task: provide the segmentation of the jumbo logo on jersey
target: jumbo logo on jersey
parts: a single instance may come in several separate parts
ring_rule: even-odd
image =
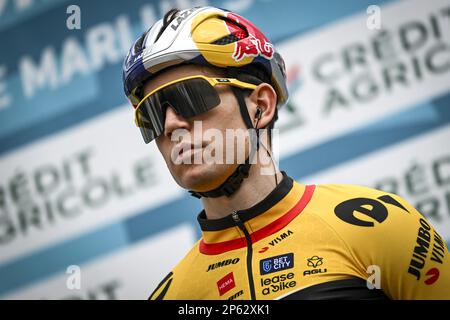
[[[421,280],[422,272],[429,258],[432,263],[442,265],[446,251],[445,243],[440,235],[430,226],[426,220],[421,218],[419,221],[420,226],[419,227],[416,240],[416,246],[414,247],[412,257],[408,269],[408,273],[415,277],[417,280]],[[424,274],[429,277],[424,282],[425,284],[430,285],[434,284],[439,278],[439,268],[433,267]]]
[[[233,259],[229,259],[225,260],[212,264],[209,265],[207,271],[208,272],[215,269],[230,265],[231,264],[237,264],[240,260],[240,258],[235,258]]]
[[[388,211],[386,207],[383,203],[393,205],[398,207],[409,213],[407,209],[396,200],[389,195],[385,195],[377,198],[378,199],[364,198],[356,198],[344,201],[336,206],[334,211],[337,217],[346,222],[357,226],[370,227],[374,227],[374,222],[362,220],[353,215],[357,212],[365,215],[375,220],[380,223],[384,221],[388,216]]]
[[[294,267],[294,257],[293,253],[287,253],[289,254],[285,254],[264,259],[260,261],[260,274],[263,275],[284,270],[289,269]]]

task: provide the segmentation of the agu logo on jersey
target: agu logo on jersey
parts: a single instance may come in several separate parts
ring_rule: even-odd
[[[314,256],[306,260],[308,261],[307,264],[309,266],[315,268],[323,264],[323,258],[316,256]]]
[[[322,257],[315,255],[308,259],[307,260],[307,265],[308,267],[312,267],[314,269],[305,270],[303,274],[305,276],[321,273],[326,273],[327,271],[326,267],[325,269],[318,268],[318,267],[323,265],[324,262]]]
[[[264,259],[260,261],[260,274],[263,275],[284,270],[289,269],[294,267],[294,257],[293,253],[287,253],[289,254],[285,254]]]

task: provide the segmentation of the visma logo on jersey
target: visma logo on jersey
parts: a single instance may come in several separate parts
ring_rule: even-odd
[[[294,267],[294,257],[293,253],[287,253],[289,254],[285,254],[264,259],[260,261],[260,274],[263,275],[284,270],[289,269]]]

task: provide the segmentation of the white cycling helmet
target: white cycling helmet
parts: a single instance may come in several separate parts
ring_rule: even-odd
[[[170,67],[185,64],[192,64],[220,68],[226,71],[229,76],[248,83],[269,82],[277,93],[277,108],[281,107],[288,99],[284,61],[267,38],[259,29],[246,19],[230,11],[213,7],[196,7],[180,11],[175,9],[168,12],[163,19],[158,21],[138,38],[132,46],[123,64],[123,80],[125,93],[135,109],[142,105],[144,84],[157,74]],[[191,194],[196,197],[218,197],[223,195],[230,196],[239,188],[243,180],[248,177],[250,165],[249,160],[252,156],[254,151],[253,146],[250,155],[244,164],[240,164],[231,176],[219,186],[212,190],[199,192],[190,190]],[[142,122],[137,121],[146,143],[162,132],[162,124],[157,117],[152,117],[152,121]],[[242,92],[236,88],[232,88],[237,99],[242,117],[248,129],[253,127]],[[256,151],[259,147],[259,136],[257,130],[256,143]],[[272,123],[277,119],[277,113],[275,113]],[[150,105],[147,111],[154,112]],[[152,127],[150,134],[147,126]],[[156,96],[154,105],[158,103]]]
[[[261,31],[249,21],[235,13],[213,7],[198,7],[180,11],[173,14],[171,23],[165,26],[163,19],[158,21],[137,39],[131,48],[123,64],[123,80],[125,93],[135,108],[140,102],[143,84],[163,69],[180,64],[193,64],[223,68],[239,68],[251,66],[261,70],[268,76],[277,94],[277,105],[281,106],[288,100],[288,94],[284,61]]]

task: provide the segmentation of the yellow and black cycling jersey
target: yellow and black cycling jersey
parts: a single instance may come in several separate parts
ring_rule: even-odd
[[[179,264],[163,280],[151,295],[149,299],[450,299],[450,263],[448,249],[442,238],[424,217],[406,201],[397,195],[361,186],[336,184],[320,185],[303,185],[293,180],[283,172],[283,180],[265,199],[248,209],[237,211],[221,219],[207,220],[204,210],[199,214],[198,219],[202,232],[202,237]]]

